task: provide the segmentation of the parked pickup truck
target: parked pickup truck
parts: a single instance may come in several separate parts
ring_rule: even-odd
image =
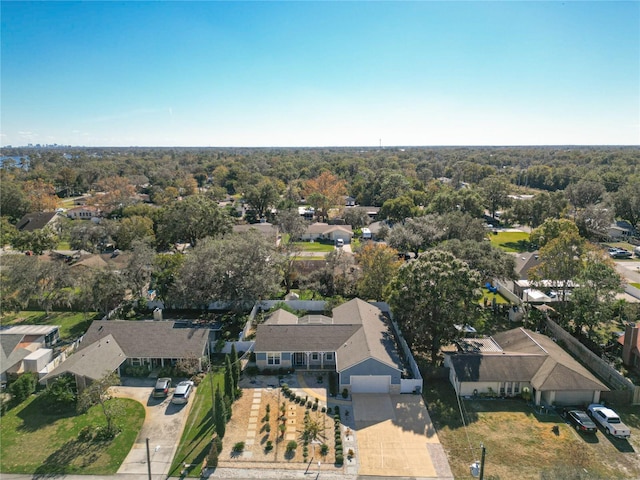
[[[620,418],[615,411],[600,404],[590,404],[587,410],[588,414],[593,418],[595,422],[599,423],[607,434],[620,438],[630,438],[630,428],[623,424]]]

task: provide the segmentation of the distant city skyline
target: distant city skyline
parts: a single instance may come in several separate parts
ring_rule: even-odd
[[[640,145],[640,2],[583,1],[545,2],[498,1],[442,2],[41,2],[1,1],[0,145],[52,144],[80,146],[308,147],[602,145]]]

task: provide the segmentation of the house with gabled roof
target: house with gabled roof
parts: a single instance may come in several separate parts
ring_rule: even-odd
[[[5,384],[7,380],[7,373],[22,373],[26,371],[39,372],[38,368],[32,369],[28,362],[30,358],[36,357],[49,361],[53,356],[52,348],[59,340],[59,326],[39,325],[10,325],[0,328],[0,383]],[[36,361],[35,365],[40,366],[42,361]]]
[[[307,315],[300,317],[279,309],[257,328],[254,350],[258,367],[263,370],[302,370],[337,371],[341,390],[345,388],[353,393],[400,393],[401,384],[404,368],[397,350],[396,341],[389,320],[379,308],[360,299],[354,299],[332,310],[332,318],[324,315]]]
[[[78,350],[70,356],[41,381],[47,381],[57,376],[68,373],[75,375],[77,381],[80,377],[79,387],[89,381],[102,377],[106,371],[117,371],[120,375],[126,366],[145,367],[149,370],[176,365],[181,360],[197,360],[199,370],[203,369],[203,361],[209,353],[211,329],[192,327],[181,322],[167,321],[141,321],[101,320],[93,322],[83,337]]]
[[[353,236],[353,231],[351,225],[330,225],[326,223],[317,222],[308,226],[304,233],[301,235],[301,240],[307,241],[326,240],[335,242],[340,239],[344,241],[344,243],[350,243]]]
[[[57,223],[60,217],[59,217],[57,212],[53,211],[54,212],[39,212],[29,213],[23,216],[16,224],[16,229],[19,231],[31,232],[42,229],[47,226],[55,230],[57,229]]]
[[[545,335],[522,328],[517,328],[482,339],[462,339],[457,346],[457,351],[445,353],[445,366],[449,368],[449,380],[459,396],[468,396],[482,394],[493,394],[506,397],[519,396],[525,387],[529,389],[535,405],[575,405],[595,403],[599,402],[601,392],[610,390],[602,382],[551,339]]]

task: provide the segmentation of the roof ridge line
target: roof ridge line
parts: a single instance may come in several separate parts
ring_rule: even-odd
[[[544,352],[548,355],[551,356],[551,354],[537,341],[522,327],[520,327],[520,330],[529,338]]]

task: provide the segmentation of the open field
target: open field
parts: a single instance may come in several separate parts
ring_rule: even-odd
[[[43,311],[22,311],[17,313],[5,313],[0,318],[0,323],[2,326],[23,324],[28,325],[60,325],[60,335],[63,340],[73,339],[83,335],[93,320],[99,317],[95,312],[52,312],[48,315]]]
[[[619,413],[632,430],[632,437],[629,441],[609,438],[600,431],[595,435],[580,435],[555,413],[539,414],[521,400],[483,400],[461,399],[461,405],[467,426],[463,426],[460,412],[453,389],[447,380],[430,380],[425,382],[426,386],[424,396],[440,440],[447,453],[452,470],[456,478],[469,478],[469,464],[480,459],[480,443],[486,447],[485,479],[537,479],[544,478],[635,479],[640,478],[640,412],[636,407],[616,408]],[[577,477],[587,472],[590,477]]]
[[[110,401],[118,403],[122,412],[116,422],[123,431],[113,440],[108,442],[92,441],[80,441],[77,436],[85,426],[97,427],[107,425],[100,406],[92,407],[86,414],[78,415],[73,410],[63,413],[50,413],[42,403],[41,398],[34,395],[21,404],[9,410],[3,418],[0,427],[1,444],[0,455],[0,470],[4,473],[25,473],[41,475],[73,473],[90,474],[115,474],[131,448],[144,420],[144,407],[136,401],[124,399],[114,399]]]
[[[524,232],[498,231],[497,234],[489,233],[489,238],[492,245],[507,252],[524,252],[529,251],[529,233]]]

